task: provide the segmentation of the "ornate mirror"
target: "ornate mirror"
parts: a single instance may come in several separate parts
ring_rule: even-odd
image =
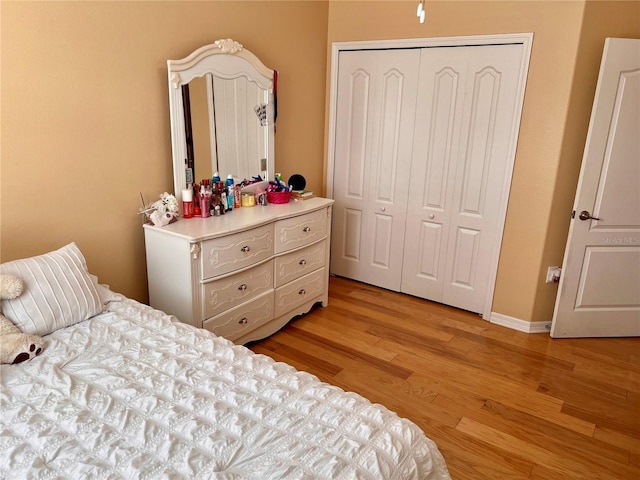
[[[216,170],[223,179],[229,174],[240,180],[257,175],[269,177],[274,175],[275,93],[275,71],[267,68],[256,56],[231,39],[223,39],[199,48],[181,60],[168,60],[169,95],[175,193],[177,198],[190,181],[200,182],[204,178],[211,178]]]

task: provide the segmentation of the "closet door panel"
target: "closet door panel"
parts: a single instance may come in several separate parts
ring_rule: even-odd
[[[402,101],[404,77],[402,73],[395,68],[382,74],[381,104],[379,126],[377,124],[377,138],[373,138],[373,151],[372,158],[377,158],[376,167],[370,171],[374,176],[376,188],[374,201],[393,205],[397,186],[403,189],[404,185],[397,185],[395,181],[397,176],[403,173],[398,171],[399,163],[406,159],[399,158],[402,154],[399,143],[400,128],[403,105]]]
[[[345,138],[347,155],[345,159],[347,163],[346,180],[344,196],[356,200],[364,200],[364,186],[366,167],[366,152],[368,101],[369,95],[370,75],[366,72],[360,70],[353,73],[349,87],[351,104],[345,113],[349,115],[347,137]]]
[[[425,151],[426,155],[424,164],[417,164],[414,168],[415,172],[424,175],[421,207],[444,213],[447,204],[448,178],[448,173],[452,158],[452,153],[455,152],[454,135],[457,130],[454,126],[456,119],[456,108],[460,101],[458,94],[458,84],[461,73],[448,66],[435,73],[430,82],[421,83],[421,88],[433,87],[433,94],[431,99],[424,99],[434,106],[430,112],[421,112],[429,115],[429,132],[423,131],[422,140],[427,142]],[[455,67],[460,69],[460,64]],[[426,166],[423,170],[422,165]]]
[[[450,219],[450,231],[455,233],[454,247],[448,250],[446,260],[446,270],[441,302],[482,314],[492,265],[494,247],[498,241],[501,197],[507,194],[508,186],[505,182],[506,170],[509,160],[509,147],[517,132],[513,131],[515,105],[518,87],[518,70],[522,49],[517,45],[496,45],[468,48],[474,53],[469,55],[465,85],[466,99],[463,110],[456,172],[452,177],[451,189],[453,193],[452,215]]]
[[[494,68],[486,68],[475,74],[472,87],[473,93],[469,111],[470,117],[467,129],[463,134],[467,139],[466,149],[461,157],[464,167],[460,202],[460,214],[483,216],[486,204],[486,197],[488,185],[487,179],[493,150],[492,145],[495,133],[500,78]]]
[[[417,269],[417,275],[424,281],[437,283],[441,277],[439,269],[441,268],[440,253],[442,246],[441,237],[443,233],[442,224],[424,221],[420,225],[420,235],[418,241],[416,269]]]
[[[374,213],[373,218],[374,230],[371,256],[372,254],[371,264],[378,267],[388,270],[393,269],[392,260],[392,254],[391,250],[393,238],[393,218],[389,215]]]
[[[460,134],[464,96],[464,82],[468,55],[464,48],[436,48],[422,50],[411,172],[409,192],[401,290],[417,296],[440,301],[444,284],[446,255],[448,249],[452,198],[451,179],[455,173],[455,167],[458,156],[458,139]]]
[[[373,51],[341,52],[339,61],[334,180],[335,209],[331,256],[331,273],[340,275],[394,290],[400,290],[407,198],[418,74],[419,52],[415,50]]]
[[[347,208],[341,209],[342,214],[342,225],[336,225],[335,228],[339,229],[343,232],[339,240],[343,243],[336,247],[342,251],[343,258],[356,262],[360,262],[361,254],[360,249],[361,245],[362,219],[362,210],[358,210]]]
[[[456,231],[455,238],[455,242],[453,246],[453,259],[454,259],[450,283],[460,288],[473,288],[472,284],[475,277],[475,269],[477,265],[477,260],[481,231],[465,228],[460,228]]]

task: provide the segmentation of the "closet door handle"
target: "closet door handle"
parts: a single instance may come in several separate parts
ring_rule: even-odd
[[[306,295],[306,291],[304,289],[300,289],[298,293],[298,294],[302,296]]]
[[[245,284],[243,284],[238,287],[238,290],[243,291],[247,290],[247,285]]]
[[[248,319],[245,317],[238,321],[239,324],[244,325],[248,323]]]
[[[303,230],[303,232],[307,233],[311,231],[311,228],[307,226],[308,227],[304,227]]]
[[[241,249],[242,252],[248,252],[250,251],[250,247],[248,246],[243,246]]]
[[[307,262],[305,261],[307,260],[302,259],[299,263],[299,265],[304,266],[305,266]]]

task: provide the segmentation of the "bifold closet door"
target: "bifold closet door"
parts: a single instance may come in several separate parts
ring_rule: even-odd
[[[409,191],[401,291],[479,313],[483,312],[494,262],[494,253],[501,236],[501,200],[508,190],[510,150],[517,134],[515,127],[521,58],[524,52],[520,45],[489,45],[466,47],[421,49],[421,65]]]
[[[420,55],[419,49],[402,50],[340,51],[338,76],[333,197],[335,201],[332,231],[331,273],[398,291],[400,289],[410,168],[413,143],[413,133]]]

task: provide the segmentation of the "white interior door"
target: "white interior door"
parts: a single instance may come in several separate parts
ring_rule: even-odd
[[[340,52],[337,94],[334,177],[333,182],[333,197],[336,201],[333,216],[331,259],[332,273],[398,291],[400,286],[409,177],[419,64],[419,50],[373,50],[367,51]]]
[[[511,177],[512,149],[518,131],[512,127],[517,123],[520,109],[518,103],[523,50],[521,45],[490,45],[459,48],[431,48],[422,50],[407,222],[401,291],[482,314],[494,267],[493,254],[501,239],[502,212],[500,207],[509,184],[504,180]]]
[[[574,207],[574,217],[571,222],[551,331],[553,337],[640,336],[640,39],[606,39],[604,50]]]

